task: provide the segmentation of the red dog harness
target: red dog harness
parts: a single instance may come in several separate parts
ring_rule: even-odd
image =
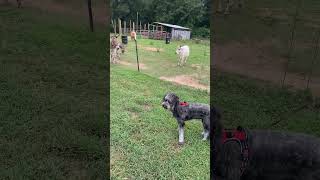
[[[226,142],[233,141],[238,142],[240,146],[240,148],[242,159],[242,164],[240,168],[242,173],[243,173],[247,165],[248,165],[249,157],[248,139],[247,134],[243,128],[239,126],[238,125],[237,129],[226,129],[223,131],[222,142],[224,145]]]
[[[182,106],[187,106],[190,105],[186,102],[180,102],[179,105]]]

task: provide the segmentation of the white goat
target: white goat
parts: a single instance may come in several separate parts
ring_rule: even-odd
[[[183,46],[181,46],[177,48],[176,53],[177,54],[179,55],[178,64],[178,66],[183,66],[181,65],[186,64],[186,62],[189,56],[190,50],[189,51],[189,46],[185,45]]]

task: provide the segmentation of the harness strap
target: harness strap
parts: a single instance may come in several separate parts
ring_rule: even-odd
[[[242,175],[244,171],[248,164],[249,158],[249,152],[248,141],[248,137],[246,132],[243,128],[239,126],[237,129],[225,129],[223,132],[223,144],[230,141],[234,141],[238,143],[240,147],[240,151],[242,158],[242,163],[240,168]]]

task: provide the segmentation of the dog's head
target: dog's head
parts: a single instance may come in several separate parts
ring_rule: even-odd
[[[163,108],[167,109],[171,111],[173,111],[175,107],[176,107],[179,102],[179,98],[176,94],[172,93],[167,93],[163,98],[162,104]]]

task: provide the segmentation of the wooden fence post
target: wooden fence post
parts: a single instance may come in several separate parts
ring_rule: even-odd
[[[94,31],[93,22],[92,8],[91,4],[92,6],[91,0],[87,0],[88,10],[89,15],[90,27],[92,33]]]
[[[133,21],[133,31],[135,31],[135,23]]]
[[[121,20],[122,19],[118,18],[119,31],[120,37],[122,34],[121,21]]]

